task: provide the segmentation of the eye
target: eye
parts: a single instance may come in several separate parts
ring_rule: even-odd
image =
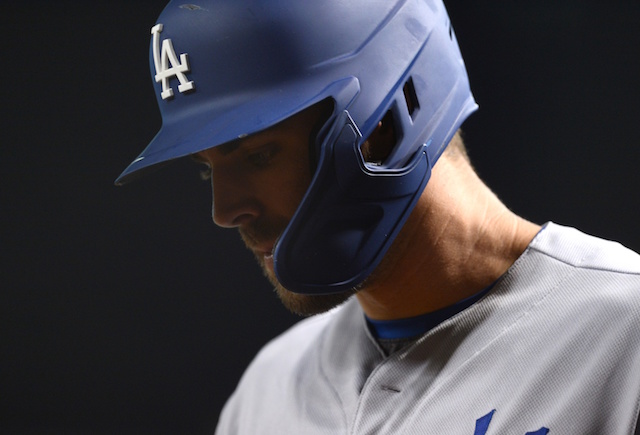
[[[211,179],[211,169],[208,167],[205,168],[200,170],[199,176],[202,181],[207,181]]]
[[[208,162],[204,159],[196,154],[194,154],[189,156],[194,163],[201,167],[199,174],[201,180],[206,181],[211,179],[211,168]]]
[[[275,145],[269,145],[269,146],[262,148],[255,152],[251,153],[247,155],[247,159],[250,164],[258,168],[263,168],[269,165],[279,150],[279,147]]]

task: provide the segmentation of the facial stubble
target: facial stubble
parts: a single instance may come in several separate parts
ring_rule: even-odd
[[[309,316],[322,313],[330,310],[340,305],[350,298],[358,290],[354,289],[335,294],[315,295],[307,295],[293,292],[285,288],[278,280],[273,270],[266,266],[263,253],[257,252],[253,247],[258,241],[274,239],[286,228],[286,222],[270,223],[262,221],[260,224],[252,226],[251,228],[240,230],[240,234],[247,248],[252,251],[265,276],[270,282],[274,286],[274,290],[284,306],[293,313],[302,316]]]

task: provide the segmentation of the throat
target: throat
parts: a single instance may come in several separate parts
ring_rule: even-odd
[[[479,292],[454,304],[436,311],[412,317],[389,320],[377,320],[369,318],[365,314],[367,325],[371,333],[385,351],[390,354],[412,343],[418,338],[422,336],[443,322],[468,308],[477,302],[490,292],[496,283],[494,283]]]

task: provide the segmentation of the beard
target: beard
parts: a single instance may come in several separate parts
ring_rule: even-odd
[[[288,224],[288,220],[282,219],[269,219],[263,218],[247,227],[239,230],[240,235],[247,248],[252,251],[265,276],[274,287],[274,290],[284,306],[293,313],[302,316],[310,316],[328,311],[342,304],[357,292],[356,288],[333,294],[321,295],[308,295],[292,292],[280,284],[273,270],[265,264],[264,253],[256,250],[256,246],[259,246],[266,241],[276,241]]]
[[[347,290],[340,293],[321,295],[306,295],[293,292],[283,287],[271,271],[263,266],[263,271],[265,275],[274,286],[274,290],[284,306],[293,313],[302,316],[309,316],[322,313],[330,310],[340,305],[350,298],[357,291],[354,289]]]

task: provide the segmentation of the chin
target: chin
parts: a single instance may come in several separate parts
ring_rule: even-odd
[[[273,270],[263,266],[263,270],[265,275],[274,287],[275,292],[285,307],[293,313],[305,317],[326,312],[340,305],[350,298],[356,292],[355,289],[335,294],[321,295],[306,295],[292,292],[281,285],[277,279]]]

